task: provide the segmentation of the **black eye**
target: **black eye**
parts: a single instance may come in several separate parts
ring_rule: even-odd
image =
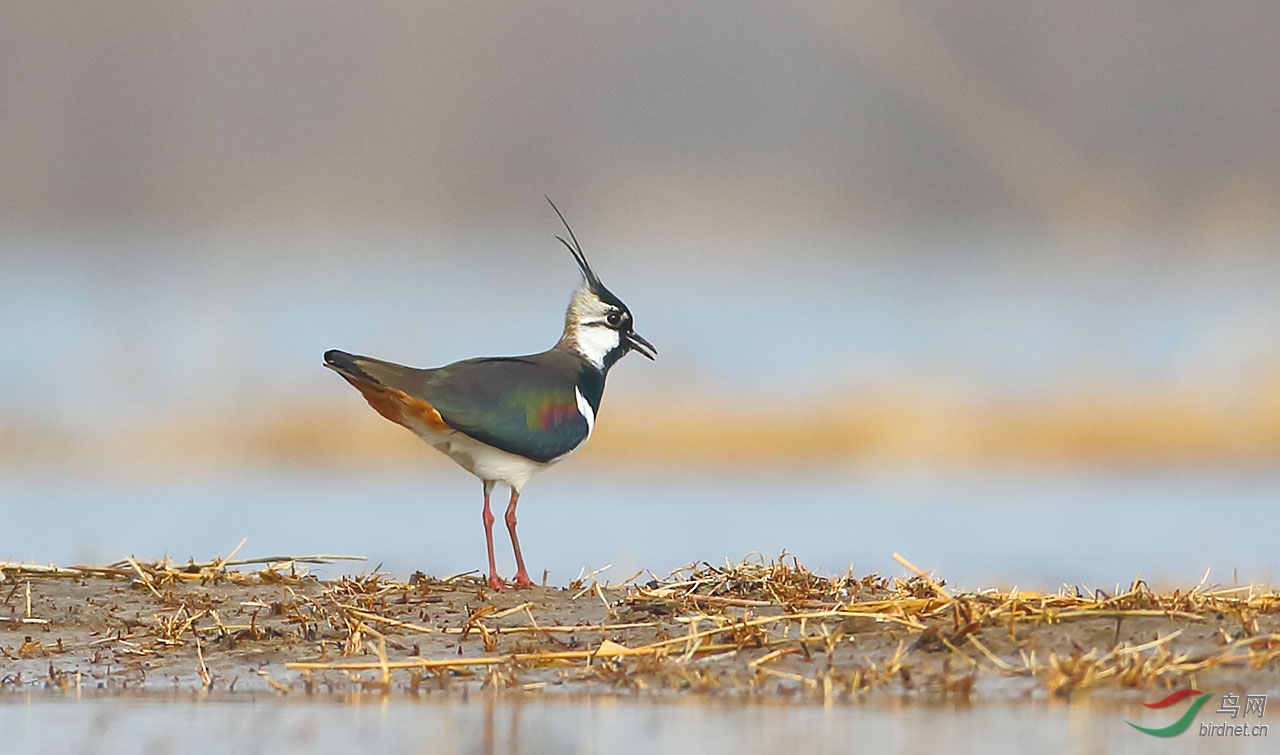
[[[606,321],[609,326],[616,328],[622,323],[622,314],[618,311],[611,311],[606,316]]]

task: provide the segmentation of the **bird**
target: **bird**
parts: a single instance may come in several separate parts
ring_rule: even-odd
[[[488,586],[502,593],[508,589],[496,572],[490,494],[500,483],[511,490],[505,517],[517,567],[513,582],[518,589],[532,586],[516,532],[516,509],[522,488],[532,476],[565,459],[586,444],[595,427],[609,370],[632,350],[653,361],[658,349],[635,331],[633,313],[595,274],[566,218],[548,197],[568,236],[554,237],[572,253],[583,279],[570,298],[560,339],[548,350],[528,355],[466,359],[435,368],[421,369],[333,349],[324,353],[324,364],[358,390],[371,407],[383,417],[402,426],[482,481],[484,526],[488,560]]]

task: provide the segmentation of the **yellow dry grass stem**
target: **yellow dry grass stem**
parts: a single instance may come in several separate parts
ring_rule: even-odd
[[[1203,591],[1205,580],[1187,593],[1156,594],[1140,581],[1114,596],[1066,591],[1055,594],[1019,590],[955,593],[900,555],[894,557],[915,576],[905,579],[817,577],[786,555],[776,560],[750,559],[720,567],[696,563],[648,586],[627,588],[624,602],[636,607],[666,606],[674,622],[686,624],[687,632],[631,648],[602,636],[609,632],[656,627],[660,622],[605,623],[563,628],[536,623],[531,605],[522,603],[504,614],[526,613],[528,626],[489,628],[493,634],[602,633],[600,643],[582,650],[521,652],[450,658],[417,658],[396,662],[392,668],[451,669],[473,666],[527,668],[568,666],[586,669],[602,661],[646,659],[650,666],[636,673],[652,672],[655,666],[683,666],[713,653],[765,652],[746,666],[757,673],[781,679],[808,678],[795,672],[771,668],[765,665],[825,645],[830,653],[843,638],[832,626],[848,620],[865,620],[896,627],[934,639],[970,667],[1001,675],[1041,677],[1053,692],[1092,687],[1112,679],[1131,687],[1232,663],[1263,664],[1280,655],[1280,635],[1231,644],[1222,653],[1197,660],[1168,652],[1168,646],[1183,633],[1179,629],[1149,642],[1063,656],[1050,652],[1046,661],[1037,661],[1035,652],[1018,651],[1019,663],[996,654],[975,635],[981,626],[1050,625],[1082,619],[1164,619],[1199,622],[1224,611],[1276,613],[1280,604],[1275,591],[1228,589]],[[855,689],[910,676],[905,641],[885,664],[870,662],[840,683]],[[354,671],[382,668],[380,662],[291,662],[290,669]],[[826,702],[832,700],[834,675],[812,680]],[[396,620],[344,605],[363,619],[398,627]],[[460,633],[470,629],[413,626],[400,628],[429,633]],[[596,583],[578,589],[577,597],[600,590]],[[962,652],[966,643],[978,651],[976,658]],[[737,617],[723,613],[731,608],[747,611]],[[751,617],[752,611],[771,611],[773,615]],[[475,624],[497,616],[472,617]],[[711,642],[716,635],[733,641]],[[950,624],[950,635],[938,630]]]
[[[126,579],[145,589],[162,610],[130,633],[91,640],[83,648],[109,644],[123,655],[153,655],[193,643],[199,678],[210,689],[206,639],[238,633],[254,637],[258,611],[273,612],[296,626],[325,626],[327,636],[291,645],[301,657],[285,664],[314,689],[313,673],[346,675],[363,689],[391,692],[398,671],[408,670],[415,691],[426,674],[440,683],[474,668],[489,669],[483,683],[527,691],[552,683],[547,676],[623,689],[763,694],[789,683],[802,695],[828,705],[886,684],[967,696],[978,674],[1032,678],[1057,695],[1107,685],[1131,688],[1171,685],[1217,669],[1265,669],[1280,660],[1280,592],[1264,587],[1207,588],[1208,574],[1192,589],[1157,592],[1140,579],[1114,593],[1069,587],[1053,593],[1018,589],[961,591],[895,553],[908,576],[816,575],[787,553],[771,560],[758,555],[720,565],[697,562],[643,585],[607,586],[590,570],[564,590],[530,593],[530,599],[498,608],[482,579],[470,574],[402,583],[377,573],[327,582],[303,581],[299,564],[351,557],[289,556],[233,561],[239,546],[229,556],[200,563],[143,562],[131,557],[111,565],[66,568],[0,563],[0,581],[65,580]],[[279,602],[239,597],[233,605],[251,613],[249,624],[225,625],[211,601],[199,601],[199,589],[218,584],[279,587],[287,597]],[[1053,646],[1038,641],[1063,624],[1093,620],[1115,624],[1114,641],[1100,641],[1097,622],[1088,647],[1075,646],[1070,634]],[[1209,624],[1222,640],[1197,642],[1182,630],[1187,623]],[[1121,624],[1137,621],[1158,634],[1121,642]],[[396,638],[420,639],[431,653],[403,647]],[[30,601],[24,622],[47,621]],[[292,685],[262,673],[269,686],[286,692]],[[464,644],[478,640],[483,652],[464,655]],[[232,569],[235,564],[262,566],[257,572]],[[35,641],[24,653],[44,652],[44,645]],[[577,624],[557,623],[565,615]]]

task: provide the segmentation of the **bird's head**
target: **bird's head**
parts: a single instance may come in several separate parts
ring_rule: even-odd
[[[551,203],[566,229],[570,240],[557,236],[558,240],[571,252],[583,275],[584,282],[573,294],[566,313],[564,332],[560,341],[561,345],[574,351],[597,368],[606,370],[627,353],[633,350],[652,360],[657,349],[634,330],[634,319],[628,307],[603,284],[591,268],[573,232],[558,209]]]

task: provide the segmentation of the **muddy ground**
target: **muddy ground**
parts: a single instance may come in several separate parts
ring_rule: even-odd
[[[1242,589],[1154,594],[1139,584],[1122,596],[984,592],[954,593],[928,577],[815,577],[797,563],[755,563],[723,568],[693,567],[664,580],[613,588],[590,581],[496,593],[472,576],[441,580],[418,575],[406,583],[375,575],[325,582],[299,575],[296,563],[237,573],[222,565],[187,569],[134,563],[51,576],[0,566],[0,690],[205,690],[223,692],[274,690],[280,694],[428,694],[486,687],[599,694],[755,696],[836,703],[881,694],[1002,698],[1096,694],[1151,698],[1167,689],[1191,686],[1218,691],[1280,692],[1280,603],[1275,592]]]

